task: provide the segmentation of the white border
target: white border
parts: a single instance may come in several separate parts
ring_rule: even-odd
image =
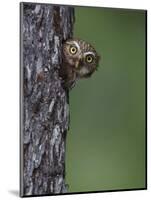
[[[10,1],[6,0],[1,2],[0,7],[0,199],[17,199],[16,192],[19,187],[19,161],[18,157],[19,145],[19,77],[19,4],[20,0],[12,0]],[[112,7],[126,8],[143,9],[148,9],[148,35],[151,35],[151,25],[150,21],[151,17],[151,9],[150,0],[137,1],[133,0],[103,0],[105,1],[97,0],[72,0],[37,1],[33,0],[32,2],[51,3],[60,4],[85,5],[89,6]],[[38,197],[37,199],[72,199],[88,200],[93,198],[94,199],[98,199],[106,200],[110,199],[115,200],[120,200],[135,199],[140,200],[144,199],[146,200],[150,199],[151,192],[150,185],[151,187],[151,182],[149,177],[151,177],[151,172],[148,171],[148,190],[140,191],[116,192],[87,194],[44,197]],[[151,157],[150,159],[151,146],[150,144],[151,140],[150,136],[151,126],[149,122],[151,122],[151,109],[150,105],[151,99],[151,71],[150,67],[151,63],[151,48],[148,47],[148,168],[149,170],[151,167]],[[148,37],[148,45],[151,44],[151,39]],[[25,2],[31,2],[27,0]]]

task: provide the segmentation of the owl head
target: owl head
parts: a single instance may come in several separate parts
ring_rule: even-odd
[[[63,45],[63,52],[65,61],[76,73],[80,78],[83,78],[91,76],[92,74],[97,68],[99,62],[100,56],[99,57],[93,46],[86,42],[82,40],[76,39],[68,39]]]

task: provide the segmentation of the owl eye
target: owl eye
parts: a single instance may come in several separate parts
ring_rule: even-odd
[[[73,46],[71,46],[70,49],[70,53],[73,54],[73,55],[77,53],[77,47]]]
[[[85,60],[86,60],[87,63],[92,63],[94,59],[95,58],[91,55],[87,55]]]

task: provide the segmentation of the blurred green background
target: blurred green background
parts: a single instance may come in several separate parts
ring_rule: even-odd
[[[120,9],[75,7],[75,17],[74,36],[85,40],[91,43],[102,57],[98,71],[95,72],[90,79],[80,80],[78,84],[70,93],[70,116],[71,114],[70,130],[67,137],[66,172],[66,181],[69,185],[69,192],[80,192],[123,189],[145,188],[145,11],[139,10],[128,10]]]

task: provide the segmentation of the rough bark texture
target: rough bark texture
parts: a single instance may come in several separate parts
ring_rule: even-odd
[[[69,106],[68,91],[63,90],[61,79],[59,76],[59,70],[62,64],[62,42],[67,39],[72,37],[72,32],[74,20],[74,11],[72,7],[62,6],[56,6],[41,4],[21,3],[21,43],[22,53],[21,57],[22,61],[22,77],[23,81],[22,88],[22,112],[21,141],[21,145],[22,151],[21,155],[22,159],[21,166],[21,170],[23,178],[21,178],[21,196],[36,195],[43,195],[68,192],[67,191],[65,180],[65,152],[66,134],[69,127]]]

